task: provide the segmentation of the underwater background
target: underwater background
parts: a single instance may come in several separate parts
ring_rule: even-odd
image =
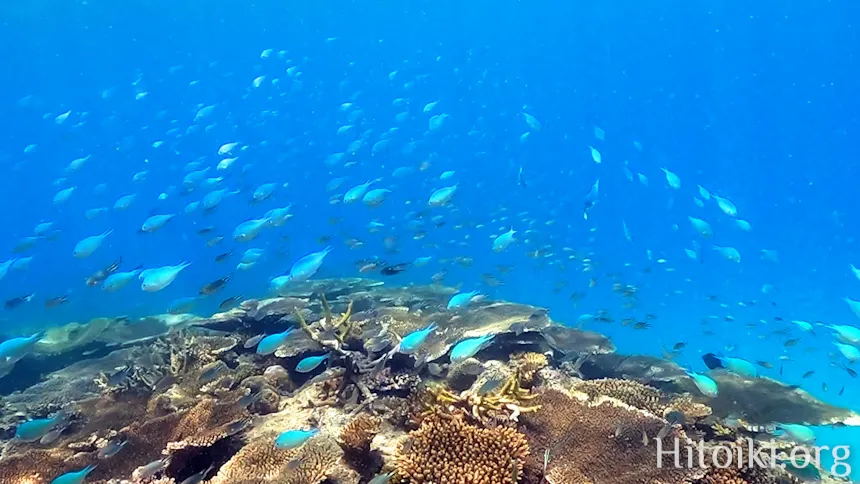
[[[548,307],[554,319],[610,335],[621,352],[661,355],[679,341],[687,344],[675,361],[695,371],[706,370],[700,356],[710,351],[773,364],[760,373],[799,386],[828,403],[859,409],[860,390],[826,327],[803,334],[791,320],[855,326],[857,317],[843,298],[860,299],[860,282],[849,266],[860,262],[856,249],[858,150],[859,4],[852,2],[449,2],[187,2],[90,0],[6,2],[0,9],[3,68],[0,74],[0,113],[4,122],[0,159],[2,261],[33,257],[0,279],[0,298],[34,297],[0,311],[0,332],[5,338],[94,317],[164,313],[179,298],[194,296],[209,282],[230,275],[228,285],[216,295],[199,298],[192,312],[211,315],[225,298],[270,295],[270,279],[288,272],[296,259],[330,245],[333,249],[315,277],[376,277],[390,284],[428,284],[442,270],[445,283],[484,295]],[[153,293],[141,291],[137,280],[114,293],[86,285],[87,277],[122,257],[122,271],[192,262],[168,287]],[[252,243],[233,240],[236,225],[290,204],[292,217],[283,226],[264,229]],[[372,187],[390,190],[380,206],[341,202],[346,189],[377,178]],[[390,276],[358,272],[374,256],[392,265],[430,256],[431,262]],[[857,431],[819,428],[819,443],[860,445]],[[224,187],[229,192],[215,210],[186,212],[186,205]],[[78,241],[113,230],[89,258],[72,257]],[[455,197],[442,207],[427,207],[434,189],[457,185]],[[177,214],[162,229],[140,234],[141,223],[154,214]],[[266,254],[248,271],[235,268],[245,249],[262,248]],[[737,216],[728,215],[699,192],[698,185],[736,205]],[[219,146],[237,142],[234,165],[218,170]],[[637,305],[626,308],[614,284],[635,285]],[[517,232],[506,251],[493,251],[493,239],[511,229]],[[270,198],[251,204],[254,190],[267,183],[277,184]],[[692,228],[689,216],[709,222],[713,235],[706,238]],[[206,169],[214,181],[183,182],[189,172]],[[24,243],[42,222],[54,223],[46,236]],[[737,248],[741,261],[730,261],[711,246]],[[117,198],[137,194],[127,210],[114,210]],[[599,178],[599,193],[583,218],[591,187]],[[65,203],[53,200],[58,190],[77,187]],[[644,330],[620,322],[628,318],[649,322]],[[679,178],[680,187],[671,187],[663,168]],[[46,301],[63,296],[67,302],[46,308]],[[587,317],[605,311],[612,323]],[[327,184],[342,176],[340,186],[328,191]],[[78,169],[69,162],[89,156]],[[440,126],[428,120],[444,113]]]

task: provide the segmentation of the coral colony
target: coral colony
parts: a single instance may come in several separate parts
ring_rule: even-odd
[[[826,448],[813,446],[814,435],[808,425],[857,424],[858,414],[822,403],[803,391],[772,380],[718,370],[708,372],[708,392],[676,363],[654,357],[617,354],[610,340],[597,333],[578,330],[552,320],[545,309],[510,302],[472,301],[467,307],[449,307],[456,290],[439,286],[397,288],[361,278],[298,283],[280,298],[244,301],[239,307],[206,319],[188,315],[158,315],[139,320],[104,319],[47,330],[0,379],[0,438],[3,442],[0,476],[1,484],[97,483],[104,484],[373,484],[392,483],[525,484],[553,483],[774,484],[806,481],[836,482],[847,473],[848,448],[831,449],[836,464],[825,470],[819,458]]]

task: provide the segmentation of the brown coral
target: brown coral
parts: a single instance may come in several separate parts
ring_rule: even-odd
[[[540,395],[541,411],[524,415],[522,421],[532,449],[539,449],[542,458],[544,449],[552,449],[547,476],[557,483],[648,484],[657,482],[665,484],[684,483],[703,475],[704,471],[697,469],[680,469],[657,465],[657,451],[654,438],[665,424],[662,420],[614,401],[601,398],[594,401],[580,401],[555,390],[547,390]],[[674,429],[663,441],[685,440],[684,432]],[[679,446],[682,462],[686,462],[688,452],[693,452],[685,446]],[[541,468],[543,463],[532,461],[529,468]]]
[[[631,406],[647,411],[662,418],[669,412],[674,410],[682,412],[686,417],[697,418],[705,417],[711,414],[711,409],[705,405],[693,402],[689,395],[678,395],[668,394],[657,389],[632,380],[609,379],[602,379],[583,381],[573,386],[572,390],[582,392],[593,398],[601,395],[613,398]]]
[[[419,429],[410,433],[410,447],[408,451],[401,450],[398,456],[394,478],[396,482],[417,484],[427,483],[515,484],[514,476],[521,473],[525,460],[529,454],[529,445],[524,436],[515,429],[505,427],[481,428],[467,423],[461,415],[449,416],[438,412],[424,419]]]
[[[210,480],[208,484],[316,484],[324,479],[341,457],[341,451],[336,442],[329,438],[322,437],[314,438],[299,449],[281,449],[274,446],[275,436],[255,440],[246,445],[227,462],[221,468],[216,476]]]
[[[237,428],[241,428],[242,422],[249,416],[245,408],[233,402],[221,403],[211,399],[203,399],[198,404],[187,411],[170,435],[170,441],[166,448],[173,450],[191,446],[198,447],[207,447],[224,438],[235,433]]]
[[[345,426],[342,430],[340,436],[345,451],[349,453],[363,454],[368,452],[372,441],[378,432],[380,427],[381,419],[365,414],[361,414]]]

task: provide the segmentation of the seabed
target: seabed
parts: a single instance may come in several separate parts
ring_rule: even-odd
[[[860,415],[823,403],[801,390],[766,378],[750,379],[718,371],[710,374],[721,390],[714,399],[702,395],[682,368],[670,361],[648,356],[616,354],[610,340],[601,334],[573,329],[551,319],[546,309],[509,302],[479,302],[456,312],[445,308],[455,289],[438,286],[389,287],[366,278],[304,282],[278,298],[244,301],[238,308],[206,318],[189,315],[159,315],[138,320],[102,318],[50,329],[31,355],[0,370],[0,484],[47,484],[63,474],[97,464],[84,482],[180,484],[205,470],[203,484],[341,483],[499,484],[526,483],[627,484],[640,483],[761,484],[803,482],[797,476],[844,483],[821,469],[789,470],[745,466],[728,468],[657,466],[657,439],[666,450],[676,442],[705,442],[704,454],[726,446],[739,451],[752,438],[757,447],[787,451],[800,444],[775,439],[763,429],[775,422],[815,425],[859,425]],[[55,441],[27,443],[14,439],[17,426],[28,419],[48,416],[62,409],[71,419]],[[451,363],[447,353],[459,340],[493,334],[492,344],[467,360]],[[261,356],[246,342],[257,335],[281,332],[295,327],[296,331],[273,355]],[[433,322],[439,327],[412,355],[396,351],[400,338]],[[293,429],[319,429],[319,433],[297,448],[284,450],[273,445],[279,433]],[[297,373],[296,364],[306,357],[326,354],[330,357],[311,373]],[[99,459],[100,449],[125,440],[126,444],[115,456]],[[153,476],[145,466],[161,459],[167,464]],[[699,462],[696,446],[681,456]]]

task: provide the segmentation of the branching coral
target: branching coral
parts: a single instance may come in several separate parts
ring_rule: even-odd
[[[702,470],[657,466],[657,451],[654,437],[659,433],[665,422],[633,408],[600,398],[595,401],[580,401],[556,390],[545,390],[537,400],[542,406],[541,411],[524,415],[522,421],[524,431],[532,448],[543,456],[543,450],[551,449],[547,477],[556,483],[649,484],[657,482],[665,484],[686,483],[705,474]],[[666,442],[686,439],[682,431],[675,429],[666,438]],[[681,462],[686,462],[689,449],[679,445]],[[543,463],[532,462],[530,468],[541,468]]]
[[[457,395],[440,386],[429,389],[437,405],[447,405],[449,410],[459,410],[479,422],[486,422],[492,419],[498,419],[503,416],[508,420],[517,421],[521,413],[535,412],[540,409],[539,405],[528,406],[523,404],[535,398],[529,391],[521,388],[519,384],[520,378],[516,372],[501,385],[500,389],[484,394],[476,392],[467,391]]]
[[[520,385],[528,387],[532,386],[535,382],[538,372],[549,365],[548,357],[542,353],[530,352],[525,352],[512,355],[512,362],[516,367],[519,373],[520,381]]]
[[[667,413],[674,410],[682,412],[686,416],[692,418],[702,418],[711,414],[711,409],[706,405],[694,402],[688,395],[679,396],[665,393],[652,387],[630,380],[608,379],[599,379],[580,382],[573,386],[572,390],[583,392],[593,398],[602,395],[617,399],[631,406],[648,411],[656,416],[665,417]]]
[[[354,301],[350,300],[346,312],[335,322],[329,306],[324,294],[321,294],[321,301],[324,311],[324,317],[318,323],[319,329],[315,330],[306,322],[300,311],[296,310],[295,313],[300,326],[310,338],[325,347],[341,352],[343,348],[345,339],[350,333],[352,329],[351,315]]]
[[[467,423],[461,415],[450,416],[437,412],[425,418],[419,429],[410,433],[409,448],[401,450],[398,456],[394,478],[395,482],[416,484],[427,483],[516,484],[529,452],[529,446],[525,437],[516,430],[508,427],[482,428]]]

